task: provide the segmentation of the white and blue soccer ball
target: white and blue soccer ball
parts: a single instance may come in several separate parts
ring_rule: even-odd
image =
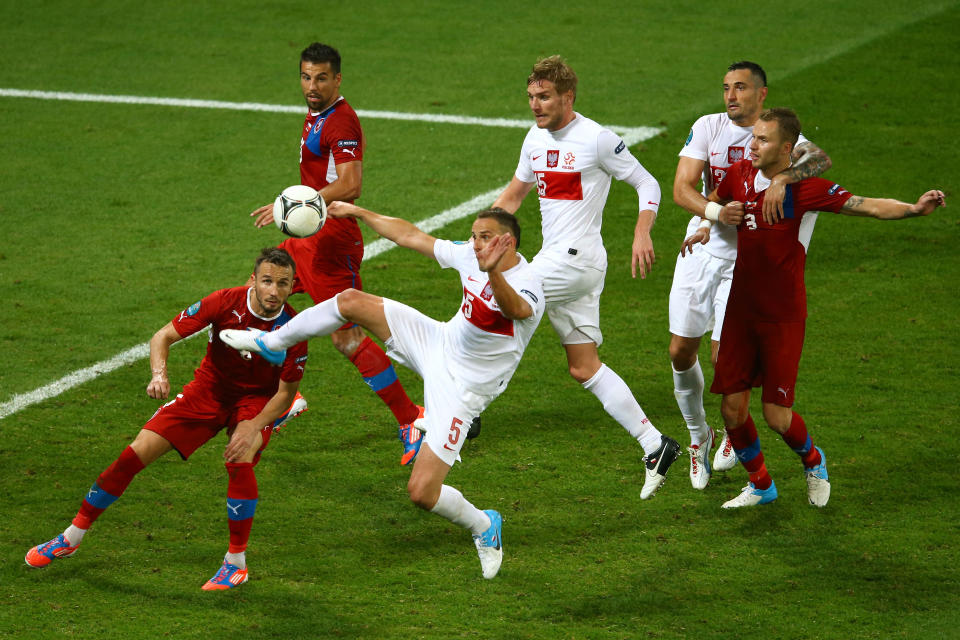
[[[276,199],[274,203],[273,214],[274,221],[278,228],[286,235],[297,238],[302,238],[310,236],[318,232],[323,226],[327,217],[326,205],[322,197],[317,190],[305,185],[295,185],[286,188]]]

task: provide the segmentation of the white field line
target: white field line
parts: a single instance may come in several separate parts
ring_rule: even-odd
[[[47,100],[89,102],[198,108],[304,114],[306,106],[275,105],[262,103],[152,97],[26,90],[11,88],[0,88],[0,97],[27,98]],[[434,123],[527,129],[533,125],[533,120],[493,118],[389,111],[357,110],[358,116],[363,119],[379,119],[430,122]],[[629,146],[650,138],[660,132],[663,128],[645,127],[628,127],[616,125],[604,125],[621,136]]]
[[[83,383],[149,356],[149,343],[143,343],[89,367],[75,371],[58,380],[30,392],[15,395],[0,405],[0,420],[29,406],[57,396]],[[67,100],[129,104],[146,104],[181,107],[215,108],[290,113],[303,113],[304,108],[254,103],[238,103],[211,101],[33,91],[0,88],[0,96],[56,100]],[[394,112],[368,111],[357,111],[360,118],[377,118],[479,126],[529,128],[532,124],[528,121]],[[430,233],[452,222],[463,218],[491,204],[507,185],[503,185],[482,194],[415,224],[422,230]],[[651,127],[607,127],[620,134],[629,146],[656,136],[663,129]],[[365,260],[371,260],[396,246],[391,240],[379,239],[365,246]],[[198,331],[194,336],[207,334]]]

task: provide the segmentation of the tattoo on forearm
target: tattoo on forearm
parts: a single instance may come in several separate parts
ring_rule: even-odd
[[[820,175],[830,167],[829,158],[822,150],[810,144],[805,144],[799,149],[795,150],[793,154],[794,164],[788,169],[783,172],[787,176],[796,181],[811,177],[815,177]]]
[[[842,210],[856,210],[862,205],[864,201],[864,197],[853,195],[843,204]]]

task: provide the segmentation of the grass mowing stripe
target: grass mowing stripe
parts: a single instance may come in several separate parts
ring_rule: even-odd
[[[56,381],[27,393],[17,395],[0,405],[0,420],[29,406],[57,396],[83,383],[149,356],[149,342],[138,345],[108,359],[71,373]],[[429,233],[449,223],[460,219],[491,204],[507,185],[491,190],[415,224],[423,231]],[[366,260],[373,259],[397,245],[386,239],[379,239],[365,246],[364,251]],[[204,334],[197,331],[192,337]]]
[[[273,105],[262,103],[152,97],[27,90],[11,88],[0,88],[0,97],[13,97],[63,101],[92,102],[235,110],[303,114],[304,106]],[[529,128],[533,121],[525,119],[484,118],[468,116],[364,110],[358,108],[357,113],[361,119],[381,119],[492,127]],[[630,127],[615,125],[603,125],[622,136],[629,146],[650,138],[663,129],[653,127]]]

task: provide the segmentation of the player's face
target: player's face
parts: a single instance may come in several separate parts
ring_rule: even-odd
[[[293,272],[291,268],[277,265],[267,262],[262,262],[255,273],[254,292],[254,298],[251,302],[255,313],[262,316],[269,317],[280,311],[288,298],[291,294],[293,286]]]
[[[563,94],[558,93],[553,82],[548,80],[540,80],[528,85],[528,97],[529,105],[535,117],[537,126],[552,131],[557,130],[568,124],[573,118],[573,92],[569,91]]]
[[[739,69],[729,72],[724,76],[723,85],[724,101],[728,117],[739,126],[747,127],[754,124],[762,108],[767,92],[766,87],[759,86],[755,77],[749,69]]]
[[[479,218],[473,222],[471,235],[475,252],[479,252],[497,236],[509,233],[507,229],[502,228],[493,218]]]
[[[329,62],[317,63],[301,61],[300,66],[300,81],[303,94],[309,109],[314,112],[319,112],[330,106],[339,96],[339,90],[341,82],[341,74],[333,72]]]
[[[781,164],[789,154],[789,144],[781,140],[778,123],[774,121],[758,120],[754,126],[754,136],[750,144],[750,152],[749,156],[753,167],[762,170]]]

